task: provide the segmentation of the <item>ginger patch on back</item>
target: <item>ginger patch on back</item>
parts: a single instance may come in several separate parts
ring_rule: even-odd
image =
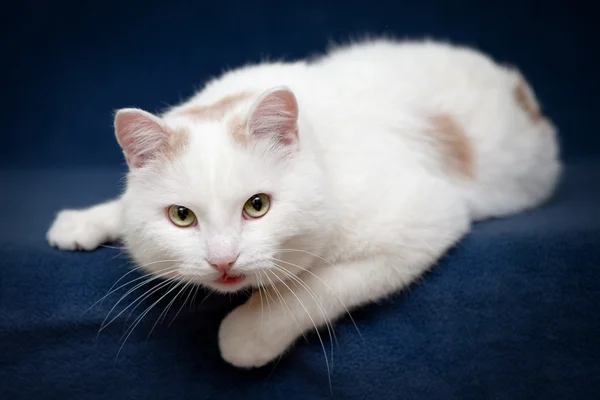
[[[513,91],[514,98],[518,105],[529,115],[533,122],[541,121],[542,117],[539,105],[534,99],[528,89],[525,83],[522,79],[519,79],[518,82]]]
[[[471,143],[460,124],[450,114],[442,113],[431,117],[432,131],[435,138],[443,159],[443,164],[453,171],[465,177],[474,178],[474,155]]]

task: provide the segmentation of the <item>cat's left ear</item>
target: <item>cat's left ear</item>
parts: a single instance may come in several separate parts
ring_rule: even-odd
[[[271,89],[262,94],[254,103],[249,113],[248,126],[248,133],[252,137],[270,140],[284,147],[289,148],[295,146],[298,140],[298,105],[294,93],[288,88],[284,86],[280,86]]]

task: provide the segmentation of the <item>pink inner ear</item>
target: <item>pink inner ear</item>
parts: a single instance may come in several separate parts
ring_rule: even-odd
[[[289,145],[296,141],[298,132],[297,131],[298,107],[296,99],[293,93],[288,88],[276,88],[264,94],[257,102],[250,114],[248,127],[251,135],[273,138],[284,144]]]
[[[114,123],[115,127],[115,133],[117,140],[123,151],[127,162],[130,168],[137,168],[141,166],[148,160],[156,155],[168,142],[168,134],[161,119],[145,111],[138,109],[122,109],[117,112]]]

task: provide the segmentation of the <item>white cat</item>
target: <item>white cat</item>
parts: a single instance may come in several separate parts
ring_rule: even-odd
[[[115,115],[115,132],[129,166],[126,189],[120,198],[83,210],[60,211],[46,237],[57,248],[91,250],[108,241],[121,238],[132,258],[149,272],[200,284],[222,292],[261,287],[246,303],[231,312],[221,324],[218,341],[223,359],[238,367],[259,367],[278,357],[306,331],[326,325],[353,308],[399,291],[425,272],[468,231],[472,221],[512,214],[538,205],[551,196],[561,172],[556,130],[543,115],[533,93],[518,70],[500,65],[475,50],[438,42],[401,42],[379,39],[338,47],[319,59],[309,61],[266,63],[235,69],[208,83],[196,96],[158,116],[135,108],[120,109]]]

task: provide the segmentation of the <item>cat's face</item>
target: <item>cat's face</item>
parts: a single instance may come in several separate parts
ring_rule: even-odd
[[[187,137],[183,145],[167,157],[159,157],[131,170],[124,202],[125,243],[133,258],[146,270],[163,276],[202,284],[220,291],[233,291],[277,279],[274,274],[282,277],[291,270],[285,262],[287,252],[292,249],[318,247],[322,232],[322,221],[327,218],[325,194],[320,170],[310,157],[302,152],[298,136],[286,136],[284,141],[278,142],[280,132],[274,131],[261,138],[247,137],[241,141],[230,132],[231,124],[227,119],[220,121],[180,121],[181,126],[168,126],[169,121],[160,122],[165,130],[181,132],[185,128]],[[247,135],[252,135],[252,122],[250,118]],[[126,152],[131,165],[136,156]],[[274,129],[262,125],[260,129]],[[288,129],[298,129],[291,125]]]

